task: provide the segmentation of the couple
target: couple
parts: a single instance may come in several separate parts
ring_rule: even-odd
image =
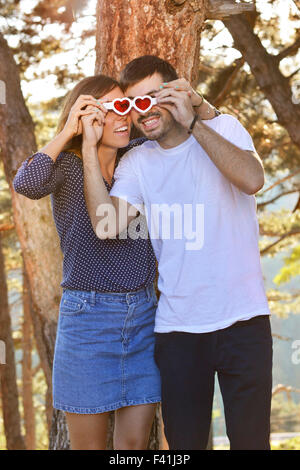
[[[115,410],[114,449],[146,449],[157,402],[161,401],[165,433],[170,449],[205,449],[208,441],[214,388],[214,377],[217,372],[224,403],[227,432],[232,449],[269,449],[272,353],[269,311],[264,289],[258,249],[258,226],[254,193],[262,187],[264,180],[263,168],[249,134],[234,117],[220,114],[192,90],[189,84],[178,76],[170,64],[155,56],[144,56],[131,61],[122,72],[120,83],[102,75],[83,79],[67,97],[55,138],[39,152],[25,160],[14,179],[14,190],[35,200],[51,193],[53,212],[64,256],[61,300],[53,370],[53,391],[54,407],[66,411],[72,449],[105,449],[109,411]],[[129,143],[131,122],[145,137]],[[158,303],[153,285],[158,260],[160,298]],[[169,223],[158,224],[165,212]],[[157,214],[157,208],[163,208],[162,214]]]

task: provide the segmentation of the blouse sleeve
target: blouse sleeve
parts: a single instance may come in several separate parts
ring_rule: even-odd
[[[13,186],[16,192],[21,194],[31,199],[39,199],[57,191],[62,185],[64,181],[64,176],[58,165],[46,154],[37,152],[25,160],[19,169],[13,181]],[[32,162],[29,165],[29,161],[33,158]]]

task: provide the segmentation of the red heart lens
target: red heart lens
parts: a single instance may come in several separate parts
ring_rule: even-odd
[[[126,99],[122,100],[119,100],[114,102],[114,106],[119,112],[124,113],[127,111],[130,106],[130,102]]]
[[[143,111],[148,109],[151,105],[151,100],[147,97],[143,99],[139,98],[135,101],[135,104],[137,108]]]

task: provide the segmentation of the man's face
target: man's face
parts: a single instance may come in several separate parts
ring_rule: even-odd
[[[155,105],[145,114],[139,112],[134,109],[131,110],[131,116],[133,124],[150,140],[159,140],[164,138],[175,125],[175,121],[170,112],[163,108],[157,105]],[[147,77],[136,84],[128,87],[125,93],[127,97],[132,98],[139,96],[143,96],[147,95],[154,96],[154,92],[159,90],[160,85],[163,83],[163,77],[158,73],[156,73],[151,76]]]

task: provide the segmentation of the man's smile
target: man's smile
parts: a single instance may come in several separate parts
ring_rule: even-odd
[[[147,130],[151,130],[155,128],[159,125],[160,119],[160,115],[156,114],[154,115],[148,116],[147,118],[139,119],[139,123],[141,123],[142,124],[144,129]]]

